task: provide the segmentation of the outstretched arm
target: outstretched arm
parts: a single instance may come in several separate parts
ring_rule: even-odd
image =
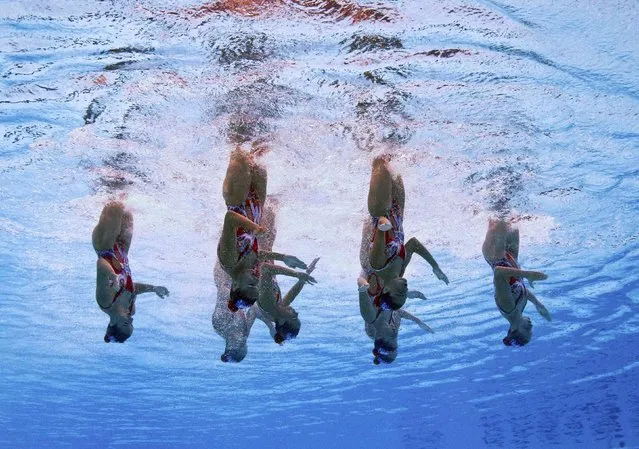
[[[306,283],[307,280],[299,279],[296,283],[283,298],[282,302],[285,306],[289,306],[294,300],[301,291],[303,287]],[[309,274],[313,272],[318,261],[319,257],[312,261],[308,268],[307,267],[306,273]]]
[[[405,318],[416,323],[418,326],[424,330],[429,333],[434,333],[434,332],[431,328],[418,318],[413,315],[405,310],[401,309],[399,311],[400,317]]]
[[[525,270],[508,267],[497,266],[494,270],[494,277],[506,280],[512,277],[523,277],[529,280],[532,287],[534,281],[547,279],[548,277],[544,272]]]
[[[316,283],[316,280],[306,272],[295,271],[295,270],[290,268],[270,263],[263,263],[260,268],[261,277],[263,275],[272,277],[276,275],[283,275],[297,278],[304,281],[306,283],[312,284]]]
[[[528,289],[526,290],[527,299],[534,304],[539,314],[544,317],[548,321],[553,321],[550,313],[546,308],[542,302]]]
[[[299,272],[289,268],[269,263],[263,263],[260,268],[259,291],[259,304],[267,313],[272,314],[276,313],[277,309],[276,299],[274,293],[275,289],[274,278],[277,275],[284,275],[297,278],[305,283],[312,284],[316,282],[314,278],[305,272]]]
[[[163,286],[155,286],[150,284],[138,283],[134,283],[135,291],[136,295],[139,294],[152,292],[161,298],[164,298],[165,296],[169,296],[169,292],[167,288]]]
[[[264,251],[260,250],[258,254],[259,260],[261,262],[268,260],[277,260],[281,261],[292,268],[308,269],[307,265],[301,260],[295,256],[269,251]]]
[[[416,238],[412,237],[405,245],[406,256],[402,270],[402,274],[412,258],[413,252],[419,255],[431,265],[433,272],[438,278],[449,285],[449,281],[446,275],[442,272],[434,258],[423,244]]]

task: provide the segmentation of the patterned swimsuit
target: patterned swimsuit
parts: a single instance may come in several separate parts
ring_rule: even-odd
[[[120,287],[116,293],[111,303],[108,307],[103,307],[100,305],[101,310],[108,310],[116,301],[121,294],[126,290],[135,295],[135,287],[132,278],[131,272],[127,255],[121,247],[116,242],[111,250],[107,250],[97,251],[97,256],[105,259],[110,265],[116,274],[118,283]],[[130,310],[133,308],[134,301],[131,301]],[[117,260],[118,266],[114,265]]]
[[[526,288],[522,277],[510,277],[508,281],[510,285],[511,293],[515,302],[515,308],[510,312],[506,312],[499,306],[500,310],[503,314],[508,315],[518,308],[520,301],[526,294]],[[494,271],[496,267],[505,267],[509,268],[520,269],[519,265],[513,256],[509,252],[505,252],[505,256],[503,258],[491,261],[486,259],[487,262]]]
[[[375,269],[370,266],[363,270],[363,276],[371,286],[368,291],[369,297],[373,300],[381,294],[384,287],[384,283],[378,273],[387,267],[398,257],[403,260],[406,256],[404,241],[403,220],[399,206],[394,200],[391,207],[386,217],[392,224],[392,229],[384,233],[385,239],[385,249],[386,261],[384,265],[381,269]],[[379,217],[371,217],[373,228],[369,244],[369,252],[375,240]],[[375,281],[374,288],[372,281]]]
[[[262,206],[256,191],[252,186],[248,195],[243,204],[235,206],[227,206],[228,210],[240,214],[259,225],[262,217]],[[236,243],[238,254],[238,262],[245,256],[252,251],[257,256],[259,250],[257,238],[254,231],[239,227],[236,232]],[[256,262],[254,269],[259,277],[258,266]]]

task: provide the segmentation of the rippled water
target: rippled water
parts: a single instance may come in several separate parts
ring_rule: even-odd
[[[0,195],[0,357],[0,445],[8,447],[510,447],[639,447],[638,268],[639,31],[637,2],[464,1],[228,0],[206,4],[182,0],[9,2],[0,0]],[[215,296],[212,272],[224,205],[220,188],[232,143],[257,138],[269,140],[269,191],[281,200],[276,248],[308,260],[321,255],[316,286],[304,290],[296,302],[303,324],[299,338],[278,348],[260,323],[252,328],[247,359],[230,367],[218,361],[224,345],[210,325]],[[408,303],[407,309],[427,322],[437,333],[428,336],[411,323],[402,324],[396,363],[374,367],[355,292],[360,234],[371,158],[381,151],[393,152],[407,188],[405,231],[426,243],[452,282],[440,284],[420,260],[407,270],[412,287],[424,291],[430,300]],[[126,345],[106,345],[101,341],[107,319],[94,303],[95,259],[89,237],[104,201],[123,197],[136,213],[136,233],[130,257],[136,279],[168,286],[169,300],[139,297],[135,334]],[[505,348],[500,341],[507,328],[493,302],[489,268],[480,257],[487,216],[503,209],[521,213],[522,265],[550,274],[535,290],[553,313],[553,323],[545,322],[531,309],[535,338],[526,348]]]

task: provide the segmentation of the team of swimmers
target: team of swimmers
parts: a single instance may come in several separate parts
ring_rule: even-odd
[[[307,265],[295,256],[273,252],[276,230],[277,200],[267,196],[267,172],[259,160],[265,148],[257,146],[248,151],[238,146],[231,154],[223,186],[223,195],[227,208],[217,248],[217,261],[214,271],[217,299],[212,317],[213,328],[225,341],[225,349],[221,357],[222,362],[240,362],[246,357],[249,332],[256,319],[265,322],[274,341],[279,344],[297,337],[302,324],[292,304],[305,285],[316,283],[312,275],[319,257]],[[403,229],[405,193],[402,177],[393,170],[388,155],[373,159],[368,198],[369,217],[364,220],[360,252],[361,272],[357,280],[360,311],[367,335],[374,341],[374,364],[392,363],[396,359],[399,326],[402,318],[413,321],[427,332],[433,332],[429,326],[402,308],[408,298],[426,298],[422,292],[410,290],[403,274],[413,255],[417,254],[429,263],[435,276],[448,285],[449,280],[425,246],[415,236],[405,241]],[[104,342],[125,342],[132,334],[136,295],[143,293],[154,293],[162,298],[170,294],[165,287],[133,282],[128,260],[133,228],[132,213],[120,201],[111,201],[104,206],[98,223],[93,231],[92,242],[98,256],[97,267],[96,298],[99,306],[110,318],[104,338]],[[547,275],[538,271],[522,270],[518,263],[519,247],[519,232],[510,221],[501,218],[490,220],[482,251],[485,259],[492,269],[496,305],[509,324],[508,334],[502,339],[505,345],[526,345],[532,337],[531,319],[522,314],[529,299],[545,319],[551,320],[549,312],[531,290],[534,281],[546,279]],[[284,296],[277,283],[277,275],[293,277],[298,280]]]

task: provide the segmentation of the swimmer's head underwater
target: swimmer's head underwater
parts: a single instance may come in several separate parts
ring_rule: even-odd
[[[244,345],[238,348],[227,348],[220,358],[222,362],[226,363],[231,362],[238,363],[242,361],[246,357],[248,350],[247,345]]]
[[[376,366],[382,363],[388,364],[392,363],[397,357],[397,347],[396,343],[389,342],[385,340],[381,339],[376,339],[374,343],[373,355],[375,356],[373,362]]]
[[[299,333],[301,326],[301,322],[298,317],[296,313],[284,320],[278,320],[275,324],[275,333],[273,337],[274,341],[278,344],[282,345],[285,341],[295,339]]]
[[[131,318],[125,322],[121,322],[116,324],[109,324],[106,330],[104,338],[104,342],[107,343],[115,342],[119,343],[123,343],[131,336],[133,331],[132,318]]]

